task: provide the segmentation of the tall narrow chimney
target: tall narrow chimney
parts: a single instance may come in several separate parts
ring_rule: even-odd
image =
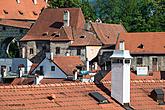
[[[89,70],[89,61],[87,57],[86,62],[86,68],[88,72]]]
[[[132,56],[131,58],[130,54],[128,50],[115,50],[111,57],[110,57],[112,61],[112,74],[111,81],[112,83],[111,88],[112,92],[111,90],[111,96],[117,101],[124,106],[129,105],[130,101],[130,67]]]
[[[125,44],[124,40],[121,40],[119,46],[119,50],[125,50]]]
[[[20,2],[20,0],[16,0],[17,2],[18,5]]]
[[[63,14],[63,18],[64,26],[69,26],[70,24],[70,12],[67,10],[65,10]]]
[[[37,3],[37,0],[33,0],[33,2],[36,6]]]

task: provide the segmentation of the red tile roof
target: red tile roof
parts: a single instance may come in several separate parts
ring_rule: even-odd
[[[33,0],[20,0],[20,1],[19,5],[16,1],[17,0],[0,0],[0,18],[3,19],[10,19],[25,20],[36,20],[38,17],[42,9],[43,8],[47,7],[47,2],[46,4],[45,0],[37,0],[37,4],[35,5],[33,2]]]
[[[30,28],[32,24],[32,23],[24,21],[8,20],[2,20],[2,18],[0,21],[0,25],[10,26],[14,27],[23,28],[31,29]]]
[[[102,44],[98,38],[96,38],[96,37],[93,33],[80,29],[82,30],[78,30],[74,31],[74,42],[70,45],[73,46],[101,46]]]
[[[120,37],[118,41],[117,47],[118,49],[118,45],[120,40],[124,40],[125,42],[125,49],[130,50],[131,54],[165,54],[165,32],[138,32],[134,33],[122,33],[121,32]],[[141,49],[140,46],[143,46]]]
[[[109,45],[116,44],[116,40],[118,36],[118,33],[122,32],[126,32],[125,28],[120,24],[112,24],[98,23],[91,23],[94,31],[95,31],[98,37],[104,45]]]
[[[74,75],[73,74],[74,69],[76,69],[76,66],[80,65],[84,65],[79,56],[56,56],[56,58],[55,56],[53,60],[54,62],[54,63],[58,65],[58,67],[62,69],[66,74],[70,76],[70,75]]]
[[[103,90],[93,83],[86,83],[78,82],[80,83],[74,82],[76,83],[62,83],[34,85],[28,85],[6,86],[0,86],[0,105],[1,109],[14,109],[16,110],[21,109],[25,109],[32,110],[30,109],[41,110],[93,110],[123,110],[123,108],[117,103],[107,94]],[[161,105],[160,105],[148,96],[153,89],[156,88],[162,88],[165,93],[165,81],[161,80],[133,80],[135,81],[131,81],[131,105],[134,109],[139,110],[145,110],[143,109],[150,110],[150,109],[157,110],[162,110],[165,108]],[[89,95],[90,92],[98,92],[108,99],[111,103],[107,104],[98,104],[98,102],[90,96]],[[110,81],[105,81],[101,87],[105,86],[104,87],[110,90],[111,86],[110,87],[111,83]]]
[[[63,83],[74,82],[69,80],[64,79],[60,79],[50,78],[45,78],[41,80],[40,83],[43,84],[50,84],[59,83]]]
[[[161,73],[157,71],[158,72],[153,72],[153,75],[149,76],[150,75],[146,76],[139,76],[137,75],[133,72],[131,72],[131,80],[160,80],[161,78]],[[111,76],[112,72],[111,71],[101,80],[103,81],[107,81],[111,80]]]
[[[77,29],[81,28],[81,30],[84,26],[85,21],[84,17],[80,8],[62,8],[50,9],[48,8],[44,10],[36,22],[32,27],[28,33],[21,39],[21,41],[36,40],[49,40],[54,41],[69,40],[73,40],[72,31],[72,29]],[[66,9],[67,10],[70,12],[70,26],[67,26],[63,27],[63,13]],[[53,34],[59,34],[59,37],[57,37]]]
[[[16,78],[12,81],[11,85],[27,85],[35,83],[34,82],[34,78]]]

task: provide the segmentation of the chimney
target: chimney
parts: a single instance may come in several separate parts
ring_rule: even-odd
[[[112,69],[111,86],[111,97],[112,97],[122,105],[124,106],[122,107],[129,107],[130,99],[130,66],[132,57],[130,55],[129,50],[123,50],[123,47],[122,50],[115,50],[110,58],[111,58],[112,63],[111,65]]]
[[[7,70],[6,66],[1,66],[1,72],[2,78],[7,76]]]
[[[119,50],[125,50],[125,44],[124,40],[121,40],[119,46]]]
[[[63,18],[64,26],[69,26],[70,24],[70,12],[67,10],[65,10],[63,14]]]
[[[20,0],[16,0],[18,5],[19,3],[20,5]]]
[[[53,52],[47,52],[46,54],[46,58],[50,60],[53,60]]]
[[[70,53],[68,52],[65,53],[66,56],[70,56]]]
[[[48,1],[49,0],[45,0],[46,4]]]
[[[33,0],[33,2],[36,6],[37,3],[37,0]]]
[[[41,84],[40,83],[40,82],[43,78],[44,76],[39,75],[35,75],[35,82],[34,80],[35,85]]]
[[[89,62],[87,57],[86,59],[86,68],[88,72],[89,70]]]
[[[91,23],[92,21],[91,20],[89,21],[86,23],[85,23],[84,27],[86,31],[90,31],[91,27]]]
[[[97,62],[94,62],[94,70],[97,70],[98,65]]]
[[[20,64],[18,68],[19,72],[18,75],[19,73],[19,77],[23,77],[22,76],[25,72],[25,66],[22,64]]]
[[[79,71],[75,69],[73,72],[73,80],[77,80],[78,72]]]
[[[24,46],[22,49],[22,58],[25,58],[26,52],[26,50]]]
[[[164,93],[162,89],[157,89],[159,88],[152,90],[151,93],[150,97],[154,100],[160,104],[158,105],[165,105],[164,100]]]

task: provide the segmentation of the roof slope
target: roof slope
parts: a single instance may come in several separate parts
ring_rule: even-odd
[[[50,9],[48,8],[44,10],[36,22],[25,36],[21,39],[22,41],[35,40],[72,40],[72,28],[76,29],[81,28],[85,27],[84,26],[85,21],[84,17],[80,8],[62,8]],[[67,9],[70,13],[70,25],[68,26],[63,27],[64,23],[63,22],[63,14]],[[54,33],[55,34],[59,34],[59,37],[55,37]],[[46,33],[46,34],[44,37],[43,34]]]
[[[118,45],[120,40],[124,40],[125,42],[125,49],[130,50],[131,54],[165,54],[165,32],[138,32],[134,33],[121,33],[120,36],[117,46],[118,49]]]
[[[16,0],[0,0],[0,18],[3,19],[10,19],[25,20],[36,20],[38,17],[42,9],[43,8],[47,7],[47,2],[46,4],[45,0],[37,0],[37,4],[35,5],[33,2],[33,0],[20,0],[20,3],[17,3]]]
[[[57,64],[59,68],[60,68],[68,75],[73,75],[73,72],[75,68],[76,70],[76,66],[79,65],[83,65],[83,63],[80,58],[79,56],[55,56],[53,60],[55,64]]]
[[[80,30],[76,30],[72,33],[74,33],[74,42],[70,45],[73,46],[101,46],[102,44],[98,38],[96,38],[96,37],[93,33],[80,29],[82,30],[78,29]]]
[[[0,23],[0,25],[10,26],[14,27],[23,28],[30,29],[30,28],[32,24],[32,23],[24,21],[8,20],[3,19],[3,21],[1,18]]]
[[[107,81],[108,82],[103,82],[103,85],[96,85],[93,83],[75,83],[77,82],[71,83],[62,83],[49,84],[39,85],[32,85],[28,86],[28,85],[6,86],[0,86],[0,105],[1,109],[12,109],[19,110],[17,109],[40,110],[83,110],[123,110],[123,108],[110,97],[104,90],[98,87],[108,88],[106,89],[110,90],[111,81]],[[139,110],[145,110],[143,109],[150,110],[150,109],[157,110],[163,110],[164,106],[160,105],[149,97],[148,95],[150,91],[155,88],[163,88],[164,93],[165,91],[165,81],[161,80],[138,80],[134,81],[131,81],[131,105],[134,109]],[[107,104],[98,104],[98,102],[90,96],[89,95],[90,92],[95,92],[97,91],[98,92],[108,99],[111,103]]]
[[[117,36],[118,38],[118,33],[122,32],[126,32],[125,28],[120,24],[112,24],[98,23],[91,23],[92,26],[98,37],[104,45],[109,45],[116,44]]]

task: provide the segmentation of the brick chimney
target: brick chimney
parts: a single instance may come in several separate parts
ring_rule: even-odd
[[[125,106],[125,105],[129,105],[130,101],[130,66],[132,57],[130,55],[129,50],[124,50],[124,46],[123,42],[122,42],[120,50],[115,50],[110,58],[111,58],[112,64],[111,63],[112,67],[112,75],[111,79],[112,83],[111,88],[112,92],[111,90],[111,96],[122,105]]]

